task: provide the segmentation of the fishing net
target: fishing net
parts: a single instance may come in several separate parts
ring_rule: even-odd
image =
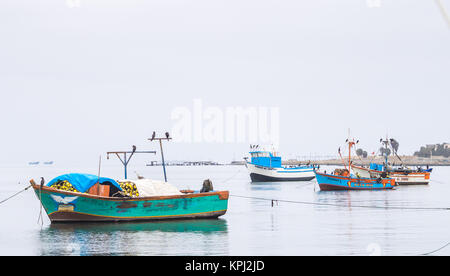
[[[53,188],[64,191],[74,192],[78,192],[80,191],[76,190],[70,182],[66,180],[62,181],[58,181],[52,185],[50,186]]]
[[[132,197],[139,197],[139,192],[136,186],[136,184],[130,181],[125,181],[121,182],[118,182],[123,191],[127,196]]]

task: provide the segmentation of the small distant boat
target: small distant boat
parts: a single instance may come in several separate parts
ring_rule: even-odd
[[[31,166],[39,165],[41,163],[39,162],[29,162],[28,164]]]
[[[49,162],[45,162],[42,164],[47,165],[52,165],[55,163],[52,161],[47,161]]]
[[[381,139],[380,141],[384,144],[385,149],[384,154],[385,159],[385,163],[381,164],[371,163],[367,169],[367,167],[352,165],[351,166],[354,172],[362,177],[366,177],[377,178],[382,176],[386,177],[387,176],[395,179],[398,185],[425,185],[429,184],[432,168],[422,169],[423,168],[411,169],[406,167],[402,164],[401,166],[396,168],[389,165],[388,160],[388,156],[387,151],[388,147],[391,147],[393,152],[402,163],[403,162],[397,153],[396,148],[392,146],[392,142],[396,143],[397,142],[393,139],[390,140],[386,138],[386,140]]]
[[[315,172],[317,181],[321,191],[344,190],[380,190],[393,189],[397,185],[394,179],[390,178],[384,178],[380,177],[376,178],[369,178],[359,177],[350,173],[351,163],[351,149],[358,142],[351,141],[348,138],[347,142],[349,147],[349,154],[348,165],[344,164],[345,169],[337,169],[331,174]],[[341,155],[340,148],[339,150],[339,155]]]
[[[269,182],[292,181],[309,181],[315,178],[314,167],[310,165],[300,166],[294,166],[290,167],[282,166],[282,161],[275,151],[257,150],[250,151],[251,159],[249,163],[247,160],[245,164],[249,171],[252,182]],[[255,149],[253,146],[251,149]]]

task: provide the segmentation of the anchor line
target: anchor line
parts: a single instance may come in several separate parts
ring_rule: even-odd
[[[438,249],[432,251],[424,254],[421,254],[421,256],[427,256],[437,252],[445,248],[450,245],[450,242],[448,243],[447,244],[443,246]]]
[[[288,200],[276,199],[272,199],[266,198],[235,195],[232,194],[229,196],[234,197],[252,199],[268,201],[274,202],[281,202],[298,204],[311,205],[325,206],[342,207],[364,208],[373,209],[383,209],[406,210],[435,210],[446,211],[450,210],[450,208],[442,207],[410,207],[388,206],[380,206],[358,205],[347,205],[331,203],[322,203],[316,202],[298,201]]]
[[[40,210],[37,222],[39,224],[40,221],[41,223],[41,229],[43,225],[42,206],[43,208],[42,201],[42,185],[40,185],[39,192],[40,209]]]
[[[14,197],[27,190],[32,186],[30,184],[29,186],[22,190],[21,190],[13,195],[1,201],[0,202],[1,205],[3,203]]]
[[[225,183],[231,180],[236,177],[240,172],[241,174],[241,169],[239,169],[234,175],[222,181],[219,182],[221,183]]]

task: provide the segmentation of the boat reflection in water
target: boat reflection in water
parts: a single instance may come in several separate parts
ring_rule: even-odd
[[[123,223],[74,223],[52,224],[41,231],[39,236],[40,250],[40,255],[193,255],[197,254],[228,255],[228,231],[226,219],[206,219],[204,220],[176,220],[170,221]],[[192,251],[194,247],[202,252]],[[217,247],[210,247],[213,242]]]

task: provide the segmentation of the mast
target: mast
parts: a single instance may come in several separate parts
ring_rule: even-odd
[[[165,165],[164,155],[163,151],[162,140],[166,140],[169,141],[173,139],[171,138],[168,132],[165,133],[165,137],[161,137],[159,138],[155,137],[157,133],[153,132],[152,137],[148,139],[150,141],[159,140],[160,147],[161,151],[161,156],[163,169],[165,182],[167,182],[167,177]]]
[[[350,138],[350,128],[349,130],[349,137],[346,141],[348,144],[349,157],[348,158],[348,169],[350,174],[351,165],[352,161],[351,160],[351,151],[352,147],[359,143],[359,140],[356,141],[356,143],[354,138]]]
[[[127,179],[127,168],[130,161],[134,154],[144,154],[142,153],[149,154],[156,154],[156,152],[154,151],[136,151],[136,147],[134,145],[132,151],[121,151],[107,152],[107,159],[109,159],[109,155],[111,154],[115,154],[121,162],[123,164],[124,168],[125,179]],[[119,154],[123,154],[123,159],[121,158]],[[126,155],[129,154],[130,154],[130,156]]]
[[[385,159],[385,170],[387,173],[388,167],[388,149],[389,141],[387,136],[386,135],[386,140],[380,139],[380,141],[381,141],[383,145],[384,143],[385,151],[384,155]]]

